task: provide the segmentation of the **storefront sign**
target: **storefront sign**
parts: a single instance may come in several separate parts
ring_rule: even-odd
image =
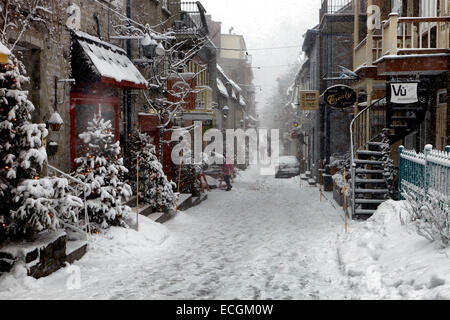
[[[328,88],[324,93],[324,100],[326,104],[330,107],[337,108],[344,108],[348,107],[353,106],[356,100],[356,93],[351,87],[343,85],[336,85]]]
[[[316,110],[318,110],[319,104],[319,92],[315,90],[314,91],[310,91],[300,90],[299,93],[299,106],[301,111]]]
[[[418,82],[414,83],[391,83],[391,101],[389,102],[400,104],[405,104],[414,103],[418,102]]]

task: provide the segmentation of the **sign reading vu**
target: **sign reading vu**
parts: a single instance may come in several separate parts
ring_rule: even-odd
[[[391,83],[391,98],[390,102],[400,104],[407,104],[414,103],[418,102],[418,82],[414,83],[410,82],[411,83]]]
[[[348,107],[353,106],[356,100],[356,93],[351,87],[343,85],[336,85],[328,88],[324,93],[324,100],[327,105],[334,108],[344,108]]]

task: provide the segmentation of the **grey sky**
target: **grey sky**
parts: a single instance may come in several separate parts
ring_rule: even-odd
[[[253,66],[263,68],[260,70],[254,69],[255,78],[254,83],[262,86],[257,88],[257,94],[256,99],[259,104],[264,104],[267,97],[271,95],[276,85],[276,78],[288,69],[285,65],[292,64],[299,56],[303,39],[302,36],[308,28],[314,27],[318,22],[320,4],[321,0],[230,0],[201,0],[208,14],[212,15],[213,20],[222,22],[222,33],[228,33],[230,26],[234,28],[233,33],[242,34],[245,38],[249,52],[253,57]],[[298,48],[289,48],[274,50],[250,50],[262,48],[290,46],[298,45]],[[271,67],[280,65],[283,67]]]

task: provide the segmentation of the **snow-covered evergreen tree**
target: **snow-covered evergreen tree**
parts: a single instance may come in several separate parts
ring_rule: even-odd
[[[78,136],[85,142],[82,146],[84,155],[75,159],[75,162],[78,166],[75,173],[75,177],[86,183],[90,186],[91,190],[87,203],[89,220],[98,228],[106,228],[111,225],[116,226],[126,226],[124,220],[130,211],[130,208],[122,203],[123,199],[127,200],[132,195],[132,191],[130,186],[124,182],[124,176],[129,170],[123,166],[123,160],[120,154],[121,150],[119,141],[115,142],[112,126],[110,120],[106,121],[98,115],[95,115],[93,121],[88,123],[87,131]]]
[[[149,136],[135,129],[130,139],[132,164],[129,174],[129,179],[130,183],[133,187],[133,192],[136,192],[136,178],[137,174],[136,169],[137,160],[139,157],[139,198],[145,202],[150,204],[154,211],[164,211],[172,209],[176,206],[176,195],[173,190],[176,186],[175,183],[168,181],[161,164],[158,160],[155,153],[155,146],[151,144]]]
[[[63,206],[65,200],[67,205],[80,206],[79,199],[66,193],[67,189],[67,180],[58,178],[40,178],[41,171],[44,164],[47,160],[47,156],[43,141],[48,133],[45,124],[37,124],[29,122],[35,106],[28,100],[28,92],[21,89],[23,83],[29,80],[19,70],[19,61],[11,54],[9,63],[0,65],[0,241],[25,237],[30,238],[38,231],[49,228],[57,228],[61,214],[70,219],[74,219],[74,213],[72,209],[68,209],[63,212],[59,211]]]
[[[203,172],[204,168],[204,164],[201,165],[197,164],[183,164],[181,169],[180,186],[180,193],[189,193],[195,196],[199,196],[201,192],[200,179],[199,181],[200,176]],[[177,168],[176,176],[178,177],[179,173]]]

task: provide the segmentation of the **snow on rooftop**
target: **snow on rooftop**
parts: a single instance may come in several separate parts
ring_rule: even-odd
[[[239,103],[240,101],[240,105],[245,106],[246,106],[246,103],[243,97],[241,95],[240,99]]]
[[[118,47],[100,40],[100,39],[77,30],[76,34],[79,38],[78,41],[83,49],[90,59],[95,68],[102,77],[111,78],[118,82],[126,81],[140,85],[147,85],[148,83],[142,75],[126,55],[126,52],[122,49]]]
[[[228,97],[228,93],[226,88],[222,81],[218,78],[217,79],[217,86],[219,90],[220,93],[227,97]]]
[[[0,42],[0,54],[9,55],[11,54],[11,51],[4,45],[2,44],[4,43]]]
[[[225,74],[222,68],[218,63],[217,65],[217,69],[223,76],[227,81],[228,82],[232,85],[233,88],[239,92],[243,91],[242,90],[234,81]],[[235,95],[233,92],[233,96]],[[238,98],[236,97],[235,97],[236,99]]]

